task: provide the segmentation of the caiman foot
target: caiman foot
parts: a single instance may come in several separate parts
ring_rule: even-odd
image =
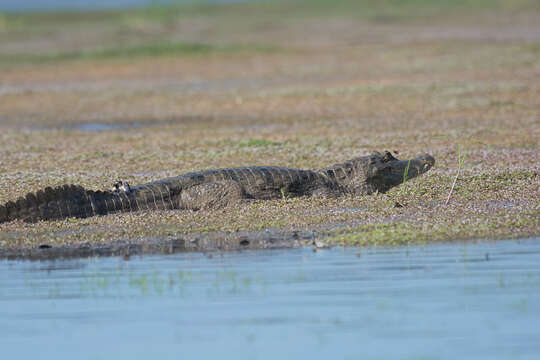
[[[222,208],[237,202],[247,197],[242,186],[238,182],[231,180],[224,180],[197,185],[182,191],[181,196],[181,208],[194,210]]]

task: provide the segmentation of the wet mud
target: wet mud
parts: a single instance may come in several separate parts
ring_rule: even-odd
[[[56,246],[44,243],[36,247],[0,248],[0,259],[18,260],[22,259],[31,260],[51,260],[73,258],[81,258],[111,256],[121,256],[127,259],[133,256],[138,256],[154,254],[170,254],[188,252],[234,251],[249,250],[292,248],[311,245],[322,247],[321,242],[314,240],[317,235],[313,232],[301,231],[262,230],[264,231],[246,231],[231,233],[221,233],[189,235],[178,237],[152,238],[141,241],[119,241],[99,245],[87,243],[74,245]]]

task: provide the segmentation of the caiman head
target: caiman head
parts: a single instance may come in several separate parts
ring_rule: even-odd
[[[435,160],[430,154],[424,154],[410,160],[400,160],[394,157],[388,150],[383,153],[375,152],[368,156],[356,158],[323,170],[324,173],[329,177],[335,178],[348,192],[356,194],[370,194],[376,192],[386,192],[391,188],[426,172],[434,166]]]

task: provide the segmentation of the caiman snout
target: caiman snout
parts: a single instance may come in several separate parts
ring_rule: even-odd
[[[399,160],[392,157],[392,160],[387,161],[384,168],[380,169],[378,178],[382,180],[378,187],[379,191],[383,192],[406,181],[424,173],[431,169],[435,165],[435,160],[430,154],[424,154],[410,160]]]
[[[435,163],[435,159],[430,155],[426,153],[414,159],[408,160],[397,160],[390,163],[389,165],[391,168],[391,174],[401,176],[401,183],[404,180],[410,179],[426,172],[432,168]]]
[[[435,163],[435,158],[430,155],[426,153],[413,160],[414,161],[420,162],[419,166],[420,170],[419,174],[425,173],[426,172],[433,167]]]

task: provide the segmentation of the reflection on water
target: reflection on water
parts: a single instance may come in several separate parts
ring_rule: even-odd
[[[157,355],[161,359],[177,359],[188,353],[190,358],[272,359],[287,358],[330,359],[537,359],[540,349],[540,238],[529,240],[474,244],[436,245],[419,248],[376,249],[336,248],[314,252],[310,249],[275,250],[209,254],[193,253],[135,258],[99,258],[50,262],[0,261],[0,341],[3,358],[76,358],[109,359],[115,358],[146,359]]]
[[[132,128],[137,128],[145,125],[142,123],[134,122],[132,123],[85,123],[74,125],[72,128],[76,130],[91,132],[95,132],[111,130],[120,130]]]

